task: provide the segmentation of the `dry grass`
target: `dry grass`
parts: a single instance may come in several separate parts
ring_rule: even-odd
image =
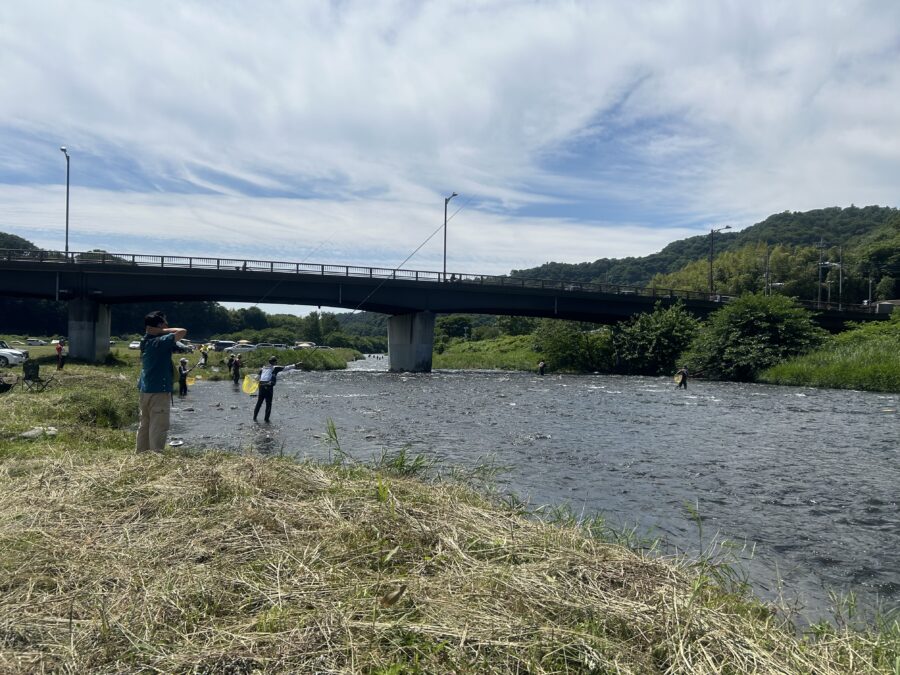
[[[120,455],[99,459],[65,454],[54,459],[8,458],[0,465],[0,671],[5,672],[409,672],[836,673],[877,671],[858,648],[866,643],[859,637],[839,637],[813,645],[803,643],[751,605],[744,606],[676,566],[585,537],[581,530],[538,523],[499,509],[465,487],[449,484],[434,485],[368,470],[302,465],[283,460],[223,455]],[[393,605],[381,599],[405,584],[408,588]]]
[[[306,673],[838,673],[900,672],[900,627],[861,632],[828,629],[803,637],[757,602],[734,591],[712,567],[654,558],[586,535],[584,529],[529,519],[456,482],[429,483],[415,476],[419,462],[404,456],[387,458],[377,467],[299,464],[278,458],[180,453],[133,455],[133,433],[123,429],[134,416],[133,376],[68,366],[59,386],[37,395],[17,391],[4,396],[0,435],[0,672],[4,673]],[[58,426],[59,436],[24,440],[17,435],[37,423]]]

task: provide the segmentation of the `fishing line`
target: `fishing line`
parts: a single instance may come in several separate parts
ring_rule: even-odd
[[[439,232],[446,226],[442,222],[435,231],[430,235],[405,259],[397,267],[393,268],[393,272],[399,270],[427,243]],[[386,283],[387,279],[383,279],[369,294],[365,296],[351,313],[354,314],[359,311],[359,307],[363,304]],[[460,204],[458,208],[446,219],[448,224],[452,219],[456,215],[471,202],[472,198],[470,196],[467,200]]]

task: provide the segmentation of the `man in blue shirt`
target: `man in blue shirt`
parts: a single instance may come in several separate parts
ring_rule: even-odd
[[[150,450],[159,451],[164,449],[168,430],[170,425],[170,410],[173,381],[172,355],[176,347],[176,342],[184,338],[188,330],[181,328],[169,328],[165,315],[159,310],[145,316],[145,334],[142,339],[140,348],[142,368],[139,381],[139,425],[135,450],[142,452]]]

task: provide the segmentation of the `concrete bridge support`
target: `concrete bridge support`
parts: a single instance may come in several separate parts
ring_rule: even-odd
[[[388,321],[388,339],[389,367],[391,372],[432,372],[432,360],[435,319],[435,313],[427,311],[391,316]]]
[[[68,302],[68,330],[69,352],[70,357],[96,362],[102,361],[109,352],[109,347],[111,320],[111,310],[109,306],[87,298],[77,298]]]

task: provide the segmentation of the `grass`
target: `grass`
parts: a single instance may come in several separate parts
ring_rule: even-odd
[[[870,627],[819,626],[804,635],[755,599],[714,562],[664,559],[594,536],[601,529],[554,510],[547,519],[531,517],[516,505],[504,506],[460,482],[429,480],[428,463],[405,452],[387,453],[369,467],[353,461],[332,423],[327,438],[336,459],[327,465],[220,453],[132,453],[133,385],[119,368],[77,366],[41,395],[16,390],[4,396],[0,438],[0,666],[2,673],[73,672],[293,673],[298,672],[419,673],[900,673],[900,626],[896,622]],[[53,424],[60,433],[29,440],[18,436],[24,429]],[[107,392],[107,403],[91,404],[89,392]],[[85,408],[105,410],[112,404],[117,414],[85,414]]]
[[[900,311],[890,322],[869,324],[833,337],[821,348],[809,354],[784,362],[766,370],[758,376],[758,381],[775,384],[837,388],[889,392],[900,392],[900,361],[896,358],[900,349]]]
[[[533,336],[525,335],[523,336],[504,336],[495,339],[479,341],[467,341],[452,343],[441,354],[435,353],[433,357],[433,367],[444,369],[494,369],[534,371],[542,357],[532,349]]]

